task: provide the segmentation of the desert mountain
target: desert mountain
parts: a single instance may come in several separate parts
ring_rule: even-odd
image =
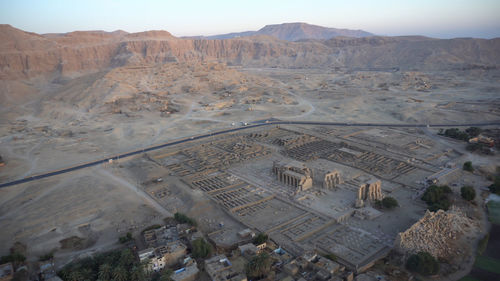
[[[306,39],[330,39],[337,36],[356,37],[360,37],[373,36],[373,34],[365,31],[357,30],[329,28],[311,24],[296,22],[298,23],[288,23],[268,25],[257,31],[250,31],[217,35],[205,37],[207,39],[227,39],[257,35],[268,35],[281,40],[292,41],[296,41]]]
[[[82,74],[127,65],[159,64],[171,62],[203,62],[216,60],[231,65],[266,67],[302,67],[311,68],[324,67],[426,69],[460,69],[473,67],[486,68],[496,68],[500,63],[500,38],[488,40],[484,39],[462,38],[445,40],[414,36],[410,37],[386,37],[374,36],[357,38],[349,37],[337,37],[327,40],[311,40],[292,42],[276,39],[272,36],[263,34],[237,38],[218,40],[176,38],[166,31],[151,31],[136,33],[115,32],[83,31],[54,35],[41,35],[22,31],[9,25],[1,25],[0,30],[0,79],[15,79],[46,75],[78,76]],[[271,33],[273,27],[265,28]]]

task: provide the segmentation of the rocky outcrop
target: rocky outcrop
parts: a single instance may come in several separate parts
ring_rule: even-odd
[[[448,211],[439,210],[435,212],[426,211],[425,216],[404,232],[398,234],[395,243],[395,249],[405,254],[413,254],[422,251],[428,252],[435,257],[443,258],[447,259],[464,253],[463,247],[467,244],[463,242],[463,238],[475,236],[479,227],[479,223],[469,218],[458,209],[453,208]]]

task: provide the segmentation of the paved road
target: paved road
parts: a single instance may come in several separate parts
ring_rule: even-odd
[[[264,120],[260,123],[217,131],[216,132],[199,135],[145,148],[113,156],[98,160],[85,163],[55,171],[39,174],[0,184],[0,189],[5,187],[33,181],[85,168],[109,162],[111,160],[115,160],[159,149],[214,136],[263,126],[286,125],[316,125],[329,126],[352,127],[411,127],[415,128],[422,127],[469,127],[473,126],[477,127],[490,126],[500,126],[500,121],[477,123],[449,124],[444,123],[440,124],[403,124],[357,123],[318,122],[314,121],[291,121],[271,120],[269,123]]]

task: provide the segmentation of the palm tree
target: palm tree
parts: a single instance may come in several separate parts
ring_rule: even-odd
[[[108,264],[104,264],[99,267],[98,278],[103,281],[106,281],[111,280],[113,268]]]
[[[127,281],[128,279],[128,274],[127,270],[123,267],[119,266],[120,267],[116,267],[113,271],[113,280],[116,281]]]
[[[143,271],[141,267],[134,266],[132,269],[131,274],[131,280],[134,281],[143,281],[145,280],[145,276]]]
[[[129,249],[124,249],[121,253],[119,261],[119,265],[127,268],[131,268],[129,267],[134,263],[135,259],[135,258],[131,250]]]
[[[77,270],[75,270],[71,272],[68,277],[70,281],[79,281],[83,280],[83,276],[81,272]]]
[[[265,252],[253,257],[248,263],[246,266],[246,270],[247,274],[250,278],[260,278],[265,276],[269,273],[270,269],[271,263],[272,262],[270,256],[266,253]]]

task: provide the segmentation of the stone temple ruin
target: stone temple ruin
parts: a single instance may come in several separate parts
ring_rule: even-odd
[[[296,192],[304,191],[312,188],[313,182],[317,185],[322,187],[325,189],[333,189],[343,182],[338,171],[324,171],[318,169],[314,171],[301,162],[293,160],[289,162],[281,161],[275,161],[273,164],[272,172],[281,183],[294,187]]]
[[[329,171],[318,170],[314,170],[313,175],[314,173],[314,179],[317,184],[325,189],[332,189],[343,183],[342,179],[339,172],[337,170]]]
[[[384,197],[381,191],[381,181],[376,179],[372,179],[367,182],[367,183],[360,185],[360,186],[358,190],[358,197],[356,201],[356,207],[363,207],[364,205],[364,201],[368,200],[371,201],[380,200]]]
[[[173,180],[179,188],[183,186],[203,192],[224,214],[225,223],[216,225],[209,220],[206,224],[209,229],[208,240],[220,251],[230,250],[249,242],[250,238],[239,235],[243,228],[267,234],[274,244],[291,256],[300,256],[311,249],[321,254],[332,254],[337,257],[338,263],[355,273],[364,271],[391,250],[396,235],[409,226],[408,219],[403,222],[367,205],[383,198],[385,194],[406,200],[420,190],[419,180],[440,171],[439,167],[427,163],[408,160],[410,155],[393,153],[382,146],[373,146],[350,141],[343,131],[338,133],[342,138],[333,135],[327,130],[281,127],[266,130],[256,129],[249,134],[234,134],[204,142],[198,142],[173,149],[151,153],[150,160],[157,164],[167,180]],[[408,253],[417,248],[410,236],[422,237],[426,233],[412,233],[402,236],[401,246]],[[242,225],[231,224],[233,219]],[[382,191],[382,181],[384,181],[384,195]]]
[[[302,163],[297,161],[285,162],[274,162],[272,169],[278,180],[283,183],[291,186],[295,188],[296,192],[303,191],[307,190],[311,188],[313,183],[312,176],[312,171]]]

